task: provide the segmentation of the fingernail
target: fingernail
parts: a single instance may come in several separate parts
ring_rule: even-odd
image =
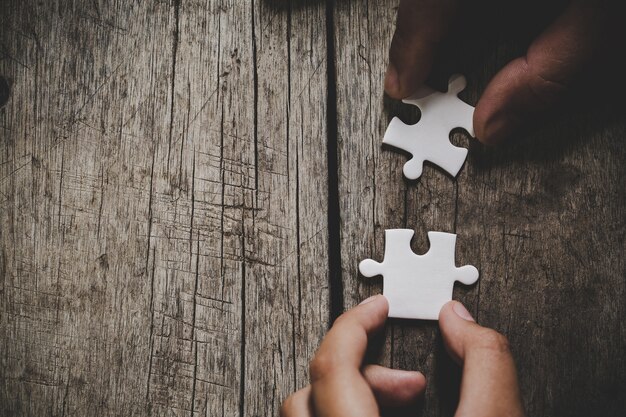
[[[359,305],[363,305],[368,303],[372,301],[379,296],[377,295],[373,295],[375,296],[372,296],[362,301]]]
[[[453,306],[453,311],[460,317],[465,320],[475,322],[475,321],[469,312],[464,306],[464,305],[459,302],[455,302]]]
[[[384,86],[387,93],[392,94],[396,94],[399,90],[399,82],[398,73],[393,63],[390,63],[387,69],[384,82]]]

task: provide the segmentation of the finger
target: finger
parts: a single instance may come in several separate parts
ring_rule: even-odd
[[[523,416],[515,366],[506,338],[492,329],[482,327],[475,323],[472,317],[461,303],[453,301],[446,304],[440,312],[439,321],[445,346],[452,357],[463,366],[463,373],[459,406],[456,415],[507,416]]]
[[[398,10],[396,28],[392,41],[389,54],[389,64],[385,78],[385,90],[389,96],[398,99],[403,99],[414,93],[427,77],[431,69],[437,47],[445,35],[456,9],[457,0],[438,1],[434,0],[401,0]]]
[[[280,417],[314,417],[312,402],[311,391],[311,387],[310,385],[289,396],[283,403],[280,410]]]
[[[364,378],[370,386],[379,405],[387,407],[400,407],[409,405],[415,402],[417,398],[423,395],[426,385],[426,380],[423,374],[419,372],[396,370],[376,365],[367,365],[362,371]],[[282,404],[280,415],[282,417],[314,417],[312,405],[311,386],[307,386],[288,397]]]
[[[512,135],[525,127],[532,126],[541,116],[561,102],[586,70],[594,64],[595,58],[606,32],[605,27],[606,15],[605,10],[594,2],[574,1],[558,19],[531,44],[526,55],[511,62],[498,73],[489,84],[478,103],[474,115],[474,127],[478,140],[488,144],[495,144]]]
[[[376,365],[369,365],[364,368],[362,372],[373,392],[375,397],[380,405],[390,407],[399,407],[409,405],[415,402],[417,398],[423,395],[426,387],[426,379],[422,373],[418,372],[392,369]]]
[[[371,389],[361,373],[360,368],[368,345],[368,337],[383,327],[388,314],[388,303],[384,296],[375,296],[349,311],[338,318],[322,343],[310,365],[310,373],[314,408],[317,416],[378,416],[378,408]]]
[[[311,376],[314,381],[343,370],[347,370],[359,372],[367,346],[368,338],[382,328],[388,315],[388,303],[385,297],[381,295],[377,295],[366,300],[356,307],[341,315],[335,322],[321,344],[311,364],[312,371]]]

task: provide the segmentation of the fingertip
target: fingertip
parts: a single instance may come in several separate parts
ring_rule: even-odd
[[[413,371],[415,372],[411,372],[415,375],[413,377],[415,386],[418,387],[418,391],[423,392],[426,388],[428,382],[427,379],[424,374],[418,371]]]
[[[439,316],[439,322],[445,347],[448,352],[457,363],[461,363],[464,356],[464,350],[465,338],[468,332],[471,331],[471,327],[476,325],[475,321],[467,309],[459,302],[454,300],[445,304],[441,310]]]
[[[391,98],[397,100],[401,100],[405,99],[413,94],[418,88],[422,84],[416,82],[412,79],[405,76],[405,80],[401,80],[402,76],[397,73],[395,69],[390,71],[392,71],[396,73],[385,77],[385,93]]]
[[[485,116],[484,112],[481,107],[477,105],[474,112],[473,119],[473,126],[476,139],[480,142],[485,145],[490,145],[492,144],[485,132],[486,123],[485,122]]]
[[[385,75],[384,84],[384,88],[387,95],[392,98],[397,99],[402,99],[400,92],[400,85],[397,68],[392,61],[388,67]]]
[[[370,385],[379,402],[383,405],[388,406],[400,406],[407,405],[412,403],[423,394],[426,388],[426,377],[420,372],[391,369],[377,365],[369,365],[363,369],[363,375]]]
[[[374,314],[383,322],[387,319],[389,310],[389,304],[387,298],[383,295],[380,294],[373,297],[372,301],[367,304],[371,304],[369,308],[373,310]]]
[[[425,391],[427,383],[426,377],[421,372],[415,371],[405,371],[399,379],[399,382],[396,391],[397,399],[404,404],[409,404],[411,403],[423,395]]]
[[[507,137],[511,136],[515,128],[511,122],[514,118],[512,112],[507,112],[501,109],[489,102],[480,101],[476,107],[473,118],[473,124],[477,140],[485,145],[493,146],[503,142]]]
[[[424,391],[427,384],[427,380],[423,373],[416,371],[400,371],[395,370],[396,374],[397,372],[398,386],[399,388],[406,387],[406,391],[412,395],[409,395],[413,397]],[[409,396],[407,393],[407,397]]]
[[[452,309],[456,315],[463,319],[468,321],[475,322],[474,318],[472,316],[465,306],[462,303],[458,302],[454,302],[452,305]]]
[[[388,301],[384,295],[380,294],[376,294],[366,299],[360,303],[358,307],[365,306],[368,304],[372,304],[367,308],[374,308],[377,310],[384,309],[388,309]]]
[[[439,321],[446,325],[450,323],[458,322],[460,320],[475,323],[475,320],[471,314],[465,306],[461,302],[453,300],[446,303],[442,308],[439,315]]]
[[[448,317],[453,313],[453,308],[456,303],[458,303],[458,301],[453,300],[448,302],[441,308],[439,315],[439,321],[444,320]]]
[[[377,294],[363,301],[353,309],[355,316],[361,317],[360,320],[368,332],[374,331],[382,326],[388,317],[389,306],[388,301],[382,294]],[[352,310],[344,313],[344,316],[353,316]]]
[[[398,7],[396,29],[393,36],[389,52],[390,63],[385,80],[385,92],[394,99],[403,99],[408,97],[412,94],[423,84],[431,70],[437,49],[447,34],[450,24],[456,14],[457,8],[457,1],[435,2],[421,2],[410,0],[401,0]]]
[[[388,70],[385,79],[385,93],[393,99],[402,100],[410,96],[422,85],[422,81],[418,81],[418,77],[411,72],[407,74],[406,71],[399,72],[393,64],[390,64],[391,69]]]
[[[310,385],[295,392],[285,399],[281,405],[279,412],[279,417],[309,416],[313,416],[313,412],[311,400],[311,387]]]

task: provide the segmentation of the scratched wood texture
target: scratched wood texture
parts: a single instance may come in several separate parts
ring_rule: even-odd
[[[275,415],[283,397],[305,383],[308,362],[328,324],[327,226],[326,155],[326,33],[324,5],[304,2],[291,8],[258,1],[43,2],[3,1],[1,75],[10,87],[10,96],[2,108],[1,173],[1,318],[0,413],[4,415]]]
[[[457,232],[457,265],[470,263],[478,267],[482,277],[474,287],[457,287],[453,295],[465,303],[478,321],[507,335],[518,365],[523,398],[528,415],[584,416],[589,415],[616,416],[625,413],[626,372],[626,283],[625,246],[626,198],[624,138],[626,134],[623,103],[590,101],[598,108],[585,106],[555,119],[548,127],[524,138],[521,144],[495,149],[482,148],[461,133],[452,133],[453,144],[471,147],[468,161],[456,180],[428,164],[420,180],[411,183],[402,178],[401,169],[407,158],[379,145],[391,117],[398,116],[409,124],[419,120],[418,110],[383,98],[383,78],[397,11],[387,2],[336,2],[334,21],[337,76],[337,109],[342,291],[346,309],[382,289],[382,279],[366,279],[358,275],[358,260],[370,257],[381,260],[384,253],[384,228],[412,228],[417,232],[412,245],[417,254],[428,251],[427,230]],[[534,17],[545,5],[500,7],[488,2],[493,8],[489,14],[481,10],[463,15],[464,24],[457,22],[455,45],[441,45],[450,55],[435,64],[433,82],[445,88],[447,75],[458,71],[468,76],[468,88],[460,96],[474,105],[491,77],[510,60],[523,54],[530,40],[543,28],[552,16]],[[442,416],[453,415],[458,400],[459,368],[447,357],[435,322],[392,321],[377,359],[389,366],[423,371],[429,380],[425,400],[410,411],[413,415]],[[514,24],[493,25],[508,16]],[[559,12],[558,4],[551,13]]]
[[[308,383],[307,363],[334,316],[381,289],[382,281],[357,276],[358,260],[383,257],[385,228],[415,228],[414,250],[427,251],[426,230],[458,232],[457,264],[472,263],[482,272],[478,285],[454,290],[479,321],[508,335],[518,364],[523,396],[529,415],[612,416],[623,413],[626,384],[626,291],[624,255],[626,124],[618,109],[601,108],[589,114],[571,113],[535,134],[527,144],[486,150],[458,132],[452,142],[471,148],[469,159],[456,181],[429,165],[418,182],[406,182],[400,175],[405,156],[380,147],[381,137],[392,115],[415,123],[418,111],[383,98],[382,84],[395,18],[395,3],[382,1],[174,0],[140,2],[92,0],[56,1],[2,0],[0,14],[0,412],[2,416],[143,415],[274,416],[286,395]],[[435,323],[392,321],[373,360],[395,367],[421,370],[430,378],[426,399],[409,412],[426,416],[453,415],[460,371],[445,354]],[[491,76],[510,59],[522,53],[526,39],[501,38],[485,43],[480,34],[464,42],[484,49],[483,54],[461,56],[455,69],[468,75],[469,85],[462,98],[474,104]]]

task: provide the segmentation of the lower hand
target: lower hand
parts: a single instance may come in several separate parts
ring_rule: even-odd
[[[281,408],[281,417],[380,416],[380,407],[394,407],[410,404],[423,394],[426,386],[426,379],[421,373],[391,369],[379,366],[362,366],[369,339],[383,327],[387,317],[388,305],[386,297],[376,296],[340,316],[324,339],[310,365],[311,384],[288,397]],[[523,416],[514,363],[506,339],[495,331],[477,325],[462,304],[452,301],[445,305],[440,313],[439,322],[445,346],[452,358],[463,366],[460,401],[456,415],[505,416]]]

